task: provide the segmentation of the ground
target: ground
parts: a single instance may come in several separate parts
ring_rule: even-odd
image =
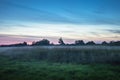
[[[12,53],[12,56],[16,56],[14,57],[8,56],[7,57],[8,53],[5,53],[9,51],[11,53],[12,48],[3,48],[5,49],[1,49],[0,62],[0,80],[120,80],[120,65],[118,64],[108,64],[104,63],[84,64],[73,63],[55,62],[48,61],[44,59],[42,60],[34,59],[30,56],[29,55],[30,59],[23,59],[28,57],[22,55],[22,56],[19,55],[19,56],[22,57],[23,58],[15,57],[22,53],[18,53],[18,51],[22,49],[23,48],[17,48],[17,52],[16,52],[12,52],[17,54],[17,55],[13,55]],[[2,55],[3,52],[6,55]],[[23,55],[27,55],[26,53]]]

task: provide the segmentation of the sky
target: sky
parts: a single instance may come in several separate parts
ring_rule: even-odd
[[[42,39],[45,38],[49,40],[54,43],[57,43],[59,38],[62,37],[65,42],[68,43],[74,43],[75,40],[84,40],[85,42],[93,40],[97,43],[104,41],[116,41],[120,40],[120,0],[0,0],[0,45],[3,44],[10,44],[22,42],[27,41],[28,43],[32,43],[33,41],[37,41]]]

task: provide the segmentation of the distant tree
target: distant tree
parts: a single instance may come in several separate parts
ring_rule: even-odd
[[[95,45],[95,42],[94,41],[90,41],[85,44],[87,45]]]
[[[12,44],[8,45],[1,45],[1,47],[18,47],[23,46],[27,46],[27,42],[23,42],[23,43]]]
[[[60,38],[58,42],[60,45],[65,45],[65,44],[62,38]]]
[[[113,43],[115,44],[113,45],[120,46],[120,41],[117,41]]]
[[[75,45],[85,45],[84,41],[82,40],[76,40],[75,43]]]
[[[50,45],[54,45],[53,41]]]
[[[114,41],[110,41],[109,45],[114,45]]]
[[[23,45],[27,45],[27,42],[23,42]]]
[[[33,41],[32,44],[33,45],[37,42]]]
[[[31,43],[33,44],[31,45],[50,45],[50,41],[46,39],[43,39],[43,40]]]
[[[114,46],[120,46],[120,41],[115,41],[117,42],[113,41],[110,41],[109,45]]]
[[[104,45],[108,45],[109,44],[105,41],[104,41],[100,44]]]
[[[27,42],[22,42],[24,43],[13,44],[9,46],[27,46]]]

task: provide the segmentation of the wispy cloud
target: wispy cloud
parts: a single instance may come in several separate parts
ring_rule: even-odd
[[[47,11],[49,10],[46,10],[38,8],[34,8],[34,6],[32,7],[33,6],[22,5],[24,4],[17,3],[10,1],[4,1],[0,4],[4,4],[6,8],[7,5],[8,11],[11,10],[13,10],[13,11],[13,12],[8,13],[10,14],[6,13],[7,16],[8,14],[8,20],[11,19],[20,21],[19,20],[21,21],[22,20],[30,21],[31,23],[31,21],[45,23],[43,22],[47,23],[45,22],[50,23],[52,22],[53,24],[54,22],[57,23],[62,23],[60,22],[65,23],[71,23],[73,22],[69,19],[63,16],[58,14],[58,13]],[[17,11],[14,11],[14,9],[16,9],[15,10]],[[14,14],[13,16],[14,13],[15,12],[15,16]],[[19,15],[16,15],[17,13]]]
[[[113,33],[120,34],[120,30],[108,30],[108,31]]]
[[[16,35],[4,34],[0,34],[0,45],[5,44],[9,44],[20,43],[25,41],[29,43],[30,44],[34,41],[38,41],[43,39],[47,39],[50,40],[51,44],[52,43],[58,44],[58,41],[59,37],[51,37],[41,36],[37,36],[23,35]],[[66,43],[70,43],[75,41],[75,39],[73,39],[63,38]]]

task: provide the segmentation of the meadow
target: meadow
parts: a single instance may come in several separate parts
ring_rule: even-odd
[[[120,47],[118,46],[28,46],[24,47],[0,47],[0,80],[120,80]]]

